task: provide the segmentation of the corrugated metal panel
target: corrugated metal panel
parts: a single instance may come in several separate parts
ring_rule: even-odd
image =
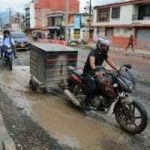
[[[137,34],[137,45],[141,47],[150,48],[150,43],[149,45],[150,41],[150,29],[138,29]]]
[[[59,45],[49,44],[34,44],[36,45],[32,45],[31,51],[30,69],[31,75],[35,77],[37,79],[42,83],[49,87],[56,85],[54,86],[56,86],[58,82],[60,82],[63,80],[67,79],[67,66],[72,66],[76,67],[77,63],[77,59],[78,51],[71,48]]]

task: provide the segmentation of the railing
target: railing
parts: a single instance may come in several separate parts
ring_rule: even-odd
[[[150,15],[148,16],[143,16],[142,18],[138,16],[140,15],[133,15],[132,18],[133,21],[140,20],[138,21],[146,20],[150,20]]]

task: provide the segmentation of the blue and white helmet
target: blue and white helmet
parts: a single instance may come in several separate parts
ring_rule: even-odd
[[[108,53],[110,45],[110,42],[108,38],[104,37],[99,37],[98,40],[97,44],[97,48],[100,52],[104,53],[102,52],[107,53]],[[105,45],[106,47],[105,48],[101,45]]]

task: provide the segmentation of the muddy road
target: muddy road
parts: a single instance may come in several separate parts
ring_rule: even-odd
[[[150,150],[150,127],[149,123],[147,128],[144,132],[139,135],[132,136],[123,132],[116,123],[113,115],[108,115],[106,116],[94,114],[86,114],[81,110],[73,106],[64,99],[63,95],[54,95],[50,94],[44,95],[41,93],[32,93],[28,87],[28,83],[30,78],[29,69],[29,52],[18,52],[18,59],[16,59],[14,64],[15,66],[12,72],[9,71],[0,64],[0,89],[1,87],[0,95],[2,95],[0,98],[0,107],[3,113],[4,119],[6,123],[7,128],[10,134],[15,141],[18,146],[17,149],[27,149],[29,144],[31,150],[46,149],[74,149],[97,150],[143,150]],[[125,63],[131,63],[133,66],[133,70],[137,78],[137,87],[133,94],[137,100],[141,101],[148,112],[149,117],[150,116],[150,112],[149,108],[150,104],[149,94],[150,88],[150,81],[149,77],[150,67],[150,60],[137,57],[133,56],[127,56],[123,54],[114,54],[113,52],[112,57],[113,59],[118,66]],[[37,134],[34,134],[34,137],[30,136],[25,134],[26,125],[28,126],[27,131],[32,135],[34,132],[34,126],[38,132],[39,131],[44,138],[42,140],[46,147],[39,147],[42,143]],[[82,67],[89,51],[85,50],[81,50],[79,54],[79,65]],[[33,138],[37,140],[37,142],[30,143],[31,138],[33,141]],[[24,134],[26,136],[19,136]],[[21,117],[23,116],[29,116],[27,117]],[[27,124],[28,120],[30,123]],[[50,137],[46,134],[48,133]],[[7,112],[11,113],[6,114]],[[11,116],[10,118],[7,116]],[[11,112],[13,111],[16,113]]]

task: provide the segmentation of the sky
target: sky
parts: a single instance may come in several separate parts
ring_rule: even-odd
[[[16,11],[20,11],[23,10],[25,4],[31,1],[32,0],[0,0],[1,1],[0,4],[0,9],[1,7],[0,11],[8,10],[8,8],[11,8]],[[120,1],[124,1],[122,0],[92,0],[93,4],[93,5],[98,4],[103,4],[115,2],[118,1],[116,2]],[[85,6],[86,4],[86,1],[90,1],[88,0],[80,0],[81,6],[80,5],[82,11]]]

